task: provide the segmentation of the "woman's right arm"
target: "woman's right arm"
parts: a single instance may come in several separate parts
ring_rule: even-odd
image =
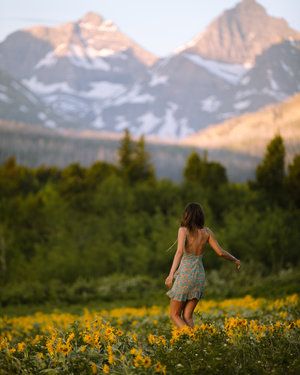
[[[174,256],[173,262],[168,276],[167,277],[165,281],[165,286],[166,284],[168,288],[171,288],[174,276],[175,271],[176,271],[179,264],[183,255],[184,248],[185,244],[186,232],[185,228],[181,227],[180,227],[178,231],[178,243],[177,250]]]
[[[207,227],[207,230],[209,234],[208,242],[213,249],[217,254],[217,255],[226,259],[230,261],[236,262],[238,270],[240,267],[240,261],[231,254],[222,248],[219,244],[213,232]]]
[[[177,269],[183,255],[185,241],[186,233],[185,229],[182,227],[180,227],[178,231],[178,239],[177,244],[178,242],[177,249],[177,250],[174,256],[172,265],[170,271],[169,276],[173,277],[175,272]]]

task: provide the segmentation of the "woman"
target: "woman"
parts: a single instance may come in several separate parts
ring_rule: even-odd
[[[192,202],[186,206],[178,233],[178,245],[169,274],[165,281],[165,285],[170,289],[166,294],[171,298],[170,303],[170,317],[177,327],[181,327],[186,325],[192,327],[194,326],[193,317],[194,310],[198,302],[203,296],[205,281],[205,272],[202,261],[204,246],[207,242],[219,256],[223,258],[235,262],[238,271],[240,268],[240,261],[221,247],[218,243],[213,233],[208,227],[204,227],[204,213],[200,204]],[[173,278],[175,278],[173,286]]]

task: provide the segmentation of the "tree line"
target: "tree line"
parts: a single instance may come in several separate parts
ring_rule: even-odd
[[[54,280],[60,283],[73,283],[80,277],[91,279],[115,273],[131,275],[141,274],[156,277],[168,274],[174,251],[165,252],[176,239],[182,213],[186,204],[191,201],[198,201],[204,209],[206,220],[205,224],[213,230],[221,246],[242,260],[256,262],[267,274],[289,266],[299,265],[299,255],[298,251],[300,214],[300,154],[296,155],[285,172],[285,150],[283,138],[278,133],[267,145],[264,156],[255,172],[255,178],[244,183],[229,182],[224,166],[220,163],[208,160],[206,151],[202,156],[193,149],[186,161],[183,172],[183,182],[175,183],[166,178],[158,179],[149,154],[145,148],[144,136],[133,142],[129,129],[125,130],[118,149],[118,163],[114,164],[99,160],[86,168],[75,162],[64,168],[42,165],[36,168],[31,168],[18,164],[12,155],[0,167],[0,267],[2,287],[22,282],[36,281],[46,284]],[[208,268],[220,267],[219,259],[209,250],[204,260]]]

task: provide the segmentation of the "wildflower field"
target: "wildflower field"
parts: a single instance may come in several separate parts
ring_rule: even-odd
[[[56,311],[47,314],[38,312],[28,316],[2,316],[0,323],[0,374],[154,374],[300,374],[300,339],[299,294],[292,294],[283,298],[273,299],[246,297],[219,301],[202,299],[198,304],[195,313],[195,328],[175,328],[169,320],[169,306],[156,306],[135,308],[131,307],[92,311],[85,309],[80,315]]]

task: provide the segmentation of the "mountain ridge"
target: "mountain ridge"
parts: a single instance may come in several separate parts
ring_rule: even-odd
[[[262,5],[253,0],[243,0],[231,8],[226,10],[213,20],[207,27],[188,42],[186,48],[182,47],[181,51],[196,53],[200,55],[204,58],[230,63],[241,64],[251,66],[256,56],[260,55],[264,50],[272,45],[288,39],[300,39],[300,32],[291,28],[285,19],[281,18],[270,16]]]
[[[58,128],[82,130],[96,130],[100,132],[122,132],[127,126],[136,137],[142,134],[167,140],[183,138],[209,126],[248,112],[254,112],[267,105],[282,101],[300,91],[300,49],[299,32],[290,28],[286,21],[268,15],[264,8],[254,0],[245,0],[225,11],[208,25],[208,30],[204,30],[198,46],[187,45],[182,49],[164,58],[157,59],[121,32],[113,22],[94,12],[88,12],[76,20],[53,27],[38,26],[10,34],[0,45],[0,69],[11,75],[42,101],[59,120],[55,122]],[[205,44],[213,45],[216,55],[209,57]],[[0,106],[5,110],[6,103],[0,99]],[[216,37],[217,44],[207,42]],[[225,56],[219,55],[221,46]],[[249,37],[254,30],[256,37]],[[223,44],[218,43],[223,37]],[[262,31],[263,24],[266,36]]]

